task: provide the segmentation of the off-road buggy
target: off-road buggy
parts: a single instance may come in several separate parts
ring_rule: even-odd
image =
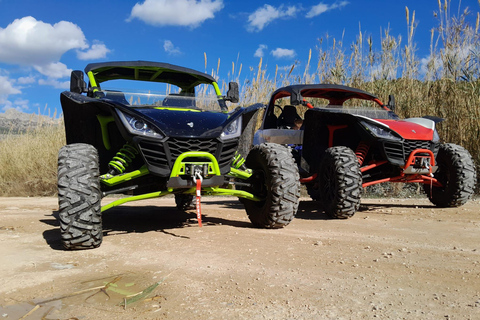
[[[300,186],[292,155],[281,145],[263,144],[252,149],[246,160],[237,151],[242,132],[262,104],[245,108],[237,107],[229,112],[227,104],[238,102],[238,83],[230,83],[227,95],[223,97],[215,79],[209,75],[186,68],[163,63],[140,61],[125,61],[88,64],[85,69],[89,82],[87,87],[83,71],[72,71],[70,90],[60,94],[64,118],[67,144],[59,150],[58,174],[59,219],[64,247],[68,249],[85,249],[99,247],[102,241],[102,212],[122,203],[174,194],[177,207],[183,210],[195,203],[198,218],[201,225],[200,195],[229,195],[241,198],[251,221],[255,226],[269,228],[283,227],[292,220],[297,210]],[[126,194],[130,197],[123,197],[101,206],[102,198],[110,194]],[[140,91],[147,83],[149,91]],[[129,89],[117,89],[127,84]]]
[[[471,155],[463,147],[453,144],[441,143],[435,125],[444,119],[431,116],[420,118],[401,119],[394,113],[395,107],[394,97],[390,95],[388,104],[384,105],[376,96],[364,91],[340,85],[318,84],[309,85],[293,85],[280,88],[273,93],[266,109],[261,127],[254,135],[254,144],[269,142],[289,145],[298,165],[302,182],[313,200],[317,200],[328,215],[335,218],[348,218],[354,215],[360,204],[362,188],[384,182],[420,183],[431,202],[440,207],[455,207],[465,204],[473,194],[476,178],[475,168]]]

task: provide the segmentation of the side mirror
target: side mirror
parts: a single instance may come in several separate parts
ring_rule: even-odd
[[[395,112],[395,100],[394,95],[389,95],[388,108],[394,112]]]
[[[226,95],[225,100],[229,101],[233,103],[238,103],[239,101],[239,88],[238,83],[234,82],[230,82],[229,84],[229,88]]]
[[[71,74],[70,85],[70,91],[73,92],[78,93],[82,93],[87,92],[86,87],[86,83],[84,80],[84,75],[83,71],[78,70],[74,70]]]

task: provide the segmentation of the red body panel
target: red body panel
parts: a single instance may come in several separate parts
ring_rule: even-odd
[[[434,130],[415,123],[405,121],[376,119],[376,121],[380,122],[389,126],[392,130],[396,132],[405,139],[412,140],[432,140],[433,138]]]

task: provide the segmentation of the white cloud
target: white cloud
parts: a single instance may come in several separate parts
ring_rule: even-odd
[[[299,9],[295,6],[291,6],[284,9],[283,5],[277,8],[267,4],[263,5],[265,6],[259,8],[248,17],[248,23],[247,30],[251,32],[263,30],[264,27],[273,21],[280,18],[286,18],[295,16],[295,15]]]
[[[317,5],[311,7],[311,8],[307,14],[306,13],[306,18],[312,18],[317,16],[330,10],[331,10],[344,7],[350,3],[347,1],[343,1],[339,2],[336,2],[330,5],[325,4],[322,2]]]
[[[77,58],[81,60],[92,60],[96,59],[105,58],[106,56],[111,50],[107,48],[105,44],[95,39],[92,45],[88,50],[84,51],[77,50]]]
[[[29,101],[27,100],[18,99],[13,102],[9,101],[10,100],[2,99],[0,96],[0,104],[1,110],[5,112],[9,109],[15,109],[22,112],[27,112],[29,109]]]
[[[29,66],[36,65],[42,65],[59,60],[64,53],[72,49],[84,49],[88,48],[83,32],[78,26],[70,22],[65,21],[61,21],[53,25],[39,21],[32,17],[28,16],[15,20],[5,28],[0,28],[0,62]]]
[[[276,58],[293,58],[296,54],[294,50],[292,49],[288,49],[278,48],[276,49],[271,51],[271,54]]]
[[[56,79],[70,76],[72,70],[68,69],[66,65],[60,62],[54,62],[41,66],[34,66],[35,70],[36,70],[47,77]]]
[[[65,89],[65,90],[70,88],[70,81],[60,81],[56,79],[50,78],[46,79],[40,79],[38,82],[39,85],[46,85],[51,86],[57,89]]]
[[[5,97],[9,95],[15,94],[19,94],[22,92],[21,91],[13,86],[13,80],[10,79],[6,76],[1,76],[0,74],[0,96],[4,96]]]
[[[68,88],[65,83],[55,80],[70,76],[71,70],[64,64],[60,62],[61,58],[67,51],[77,49],[77,56],[80,60],[103,58],[110,50],[102,43],[96,40],[91,47],[88,44],[81,28],[71,22],[63,21],[53,24],[45,23],[29,16],[12,21],[6,28],[0,28],[0,63],[13,64],[32,68],[48,78],[39,80],[39,84],[51,85],[57,88]],[[21,85],[35,83],[35,76],[20,77],[16,82]]]
[[[6,110],[11,108],[15,108],[12,102],[8,100],[9,95],[20,94],[22,93],[19,89],[14,87],[13,84],[15,81],[7,76],[0,75],[0,106],[1,110],[6,111]],[[20,110],[20,107],[16,109]],[[0,69],[1,73],[2,69]]]
[[[165,40],[163,45],[165,52],[166,52],[170,55],[178,55],[182,53],[179,48],[180,47],[175,47],[171,40]]]
[[[146,0],[142,3],[136,3],[132,9],[130,17],[127,21],[131,21],[134,17],[148,24],[156,26],[165,26],[169,25],[174,26],[187,26],[195,28],[208,19],[214,18],[214,14],[224,8],[223,0]]]
[[[260,44],[256,51],[255,50],[254,57],[259,57],[259,58],[264,56],[264,49],[265,51],[268,47],[267,45],[261,44]]]
[[[36,81],[35,77],[31,76],[27,76],[29,77],[21,77],[17,79],[17,83],[22,85],[35,83]]]

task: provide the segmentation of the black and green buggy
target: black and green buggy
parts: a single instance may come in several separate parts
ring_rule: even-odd
[[[298,210],[299,190],[298,175],[294,160],[286,148],[276,144],[266,143],[250,149],[248,145],[253,130],[245,130],[262,105],[258,104],[244,108],[237,106],[239,92],[237,83],[231,82],[225,97],[214,78],[204,73],[171,64],[143,61],[122,61],[89,64],[83,71],[72,71],[70,89],[61,94],[67,144],[59,151],[58,172],[59,220],[63,244],[66,249],[87,249],[99,247],[102,241],[102,212],[126,202],[154,198],[174,194],[177,208],[184,210],[199,202],[194,199],[204,195],[226,195],[240,198],[253,225],[266,228],[279,228],[289,224]],[[101,199],[110,194],[124,194],[128,197],[105,199]],[[239,152],[239,145],[245,145],[243,152]],[[83,78],[86,73],[88,84]]]

